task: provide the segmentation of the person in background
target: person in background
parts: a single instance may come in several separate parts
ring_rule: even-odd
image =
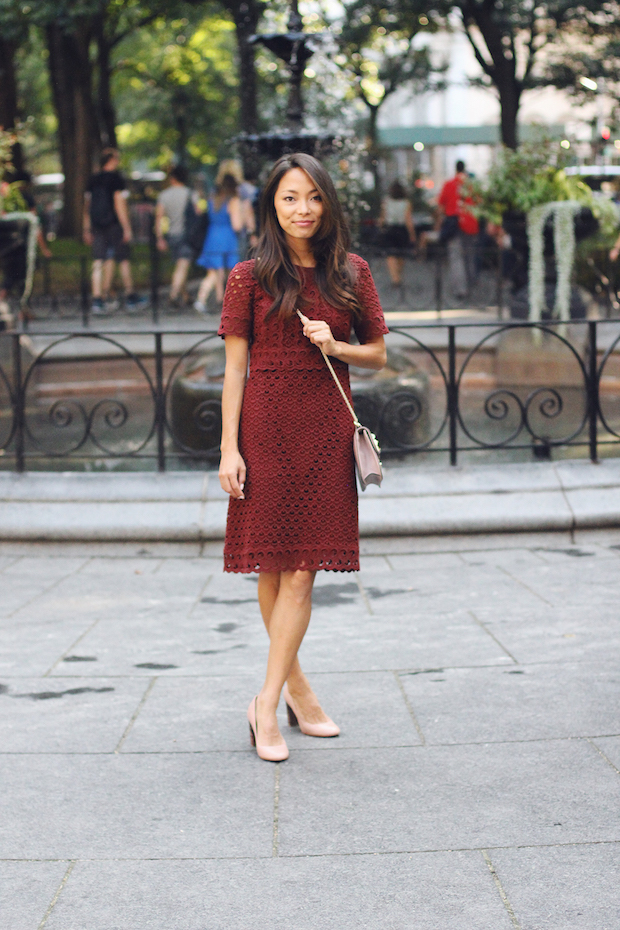
[[[119,152],[113,148],[105,148],[100,157],[100,171],[92,176],[85,192],[83,220],[83,237],[86,244],[92,246],[93,254],[92,283],[92,311],[94,315],[106,313],[113,306],[109,299],[116,263],[118,263],[125,294],[125,307],[130,310],[138,308],[147,302],[134,292],[130,263],[132,233],[127,205],[128,194],[125,179],[118,169],[120,164]]]
[[[232,175],[238,183],[238,192],[241,203],[243,225],[239,235],[239,252],[242,257],[246,257],[248,250],[253,249],[257,241],[256,232],[257,226],[258,198],[259,190],[257,184],[245,176],[241,163],[234,159],[226,159],[221,162],[217,174],[215,184],[219,185],[226,174]]]
[[[168,305],[172,309],[181,309],[184,302],[183,295],[189,271],[195,254],[186,237],[189,218],[195,213],[196,198],[187,184],[188,178],[186,169],[181,166],[175,166],[169,170],[168,187],[158,195],[155,217],[155,229],[157,249],[162,252],[169,251],[175,265],[172,277]],[[167,222],[167,232],[163,232]]]
[[[474,262],[475,242],[478,231],[478,221],[468,208],[473,204],[470,198],[462,196],[462,186],[467,177],[464,161],[460,160],[456,162],[456,174],[453,178],[445,182],[438,200],[440,227],[439,241],[447,250],[451,288],[454,296],[458,299],[467,298],[475,276]]]
[[[3,262],[3,281],[0,287],[0,320],[7,328],[13,321],[8,299],[12,292],[23,294],[27,276],[27,242],[24,241],[6,255]],[[11,172],[7,179],[9,183],[19,185],[19,189],[28,212],[37,215],[36,203],[32,191],[32,176],[28,171]],[[45,239],[41,223],[37,231],[37,246],[44,258],[50,259],[52,254]],[[27,310],[23,307],[22,314],[28,316]]]
[[[200,313],[207,312],[206,302],[212,290],[215,290],[216,300],[221,305],[224,294],[225,271],[231,269],[240,259],[238,235],[244,227],[244,215],[241,200],[238,193],[238,182],[232,174],[224,174],[216,189],[215,196],[209,199],[209,226],[201,254],[196,263],[207,269],[207,273],[200,286],[194,308]]]
[[[394,287],[402,287],[402,276],[404,265],[404,256],[407,249],[415,244],[416,236],[413,222],[411,206],[404,186],[398,181],[394,181],[389,187],[388,196],[384,198],[381,205],[380,226],[384,231],[384,243],[386,250],[386,261],[391,282]]]

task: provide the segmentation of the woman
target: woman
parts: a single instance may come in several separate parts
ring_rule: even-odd
[[[404,251],[415,243],[416,239],[412,216],[411,204],[407,198],[406,190],[399,181],[394,181],[390,186],[387,197],[382,202],[380,221],[380,225],[384,232],[384,243],[387,253],[386,260],[392,286],[399,288],[402,284],[402,275],[404,264]]]
[[[264,685],[248,709],[251,737],[261,758],[275,762],[288,758],[288,750],[277,725],[276,712],[283,686],[291,724],[297,722],[304,733],[316,736],[337,736],[340,730],[323,711],[299,664],[297,653],[310,620],[312,587],[317,570],[354,571],[359,567],[357,500],[352,452],[353,428],[350,415],[318,348],[327,352],[349,397],[348,364],[379,370],[385,365],[384,319],[368,266],[359,256],[347,255],[348,233],[332,180],[319,162],[308,154],[285,155],[275,165],[265,187],[261,205],[261,232],[255,259],[238,264],[229,276],[219,333],[225,337],[226,366],[222,398],[221,486],[230,496],[224,554],[225,572],[258,572],[258,602],[271,641]],[[352,324],[361,345],[348,345]],[[300,309],[306,319],[302,323],[295,310]],[[248,354],[251,373],[246,381]]]
[[[238,193],[238,185],[233,175],[226,173],[216,187],[215,197],[209,200],[209,226],[201,254],[196,263],[207,269],[207,274],[201,283],[194,307],[200,313],[206,313],[206,300],[214,288],[218,305],[223,301],[224,289],[225,269],[229,269],[240,260],[238,236],[244,225],[244,213]]]

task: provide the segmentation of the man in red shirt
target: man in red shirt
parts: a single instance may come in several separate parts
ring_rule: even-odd
[[[467,298],[474,276],[474,261],[475,237],[478,232],[478,223],[475,217],[466,207],[472,204],[471,198],[461,197],[461,188],[467,177],[464,161],[459,160],[456,164],[456,174],[453,178],[445,182],[438,200],[441,222],[439,242],[447,248],[451,287],[454,297],[461,299]]]

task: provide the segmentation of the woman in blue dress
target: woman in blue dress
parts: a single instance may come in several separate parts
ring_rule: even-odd
[[[224,292],[225,271],[230,269],[240,260],[238,240],[238,234],[244,226],[242,203],[238,194],[238,185],[236,179],[230,174],[225,174],[216,189],[215,196],[209,199],[209,226],[201,254],[196,263],[207,269],[207,273],[200,286],[194,308],[201,313],[205,313],[207,298],[214,288],[218,304],[222,304]]]

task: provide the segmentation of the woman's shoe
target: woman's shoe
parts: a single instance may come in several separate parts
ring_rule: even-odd
[[[287,684],[285,684],[283,693],[286,702],[289,725],[292,727],[299,726],[302,733],[310,736],[328,738],[335,737],[340,734],[340,728],[330,719],[321,723],[311,723],[302,719],[298,709],[290,695]]]
[[[257,695],[251,702],[248,708],[247,714],[250,730],[250,738],[252,745],[256,748],[257,754],[260,758],[266,761],[278,762],[285,761],[289,756],[289,750],[284,740],[279,744],[272,746],[259,744],[258,739],[257,706]]]

